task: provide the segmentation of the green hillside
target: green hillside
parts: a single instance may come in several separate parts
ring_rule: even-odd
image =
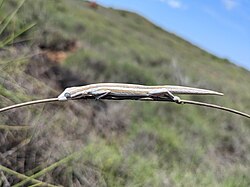
[[[212,186],[250,186],[250,123],[249,119],[221,111],[193,106],[180,106],[172,103],[127,101],[72,101],[68,102],[33,106],[18,109],[0,114],[0,176],[0,185],[12,185],[27,186],[38,182],[29,180],[25,185],[20,182],[29,176],[50,184],[68,186]],[[0,50],[0,107],[35,99],[54,97],[60,94],[65,87],[100,82],[113,82],[136,83],[150,85],[181,85],[204,88],[222,92],[226,95],[222,97],[214,96],[185,96],[184,98],[214,103],[250,113],[250,72],[229,62],[225,59],[221,59],[209,53],[173,34],[165,31],[137,14],[103,7],[91,8],[89,3],[78,0],[27,0],[0,35],[0,41],[4,41],[9,36],[13,36],[28,25],[36,23],[35,27],[24,33]],[[15,0],[6,0],[0,10],[0,30],[21,1]],[[36,185],[45,186],[44,182]],[[14,171],[26,176],[17,175]]]

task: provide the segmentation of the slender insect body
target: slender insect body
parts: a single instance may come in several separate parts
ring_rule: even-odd
[[[134,89],[137,90],[142,89],[149,90],[164,89],[168,89],[170,92],[178,94],[197,94],[216,95],[224,95],[221,93],[209,90],[197,88],[180,86],[165,85],[153,86],[149,86],[134,84],[116,83],[98,83],[96,84],[92,84],[84,86],[74,87],[70,88],[76,91],[78,91],[90,89],[91,90],[97,88],[97,89],[106,88],[119,88],[124,89],[126,88],[130,90]]]
[[[44,99],[17,104],[6,107],[0,109],[0,112],[3,112],[12,109],[25,106],[30,105],[41,103],[59,101],[65,101],[71,99],[89,99],[99,99],[122,100],[131,100],[154,101],[169,101],[174,102],[180,104],[188,104],[201,106],[213,108],[222,110],[234,113],[245,117],[250,118],[250,115],[233,109],[217,105],[195,101],[189,100],[185,100],[181,99],[174,94],[183,94],[206,95],[222,95],[224,94],[214,91],[208,90],[189,87],[164,85],[162,86],[148,86],[131,84],[111,83],[99,83],[97,84],[92,84],[84,86],[66,88],[57,98]]]
[[[224,95],[221,93],[209,90],[194,88],[190,87],[176,86],[170,86],[166,85],[160,86],[148,86],[133,84],[111,83],[99,83],[95,84],[92,84],[84,86],[74,87],[68,88],[61,94],[58,97],[59,100],[62,101],[70,99],[74,99],[83,97],[88,96],[95,96],[101,99],[101,95],[105,96],[109,95],[110,96],[115,96],[124,97],[122,96],[128,97],[126,96],[139,97],[158,96],[165,96],[163,97],[169,96],[171,99],[178,100],[178,97],[171,95],[174,94],[192,94],[215,95]]]

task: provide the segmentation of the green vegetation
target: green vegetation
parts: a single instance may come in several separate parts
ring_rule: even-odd
[[[168,103],[109,101],[102,102],[96,101],[74,101],[66,103],[59,103],[28,107],[0,114],[0,126],[7,126],[0,129],[0,176],[0,185],[7,184],[45,185],[40,181],[53,185],[74,186],[250,186],[250,124],[248,119],[220,111],[192,106],[180,106]],[[220,104],[250,113],[250,88],[249,84],[250,73],[246,70],[206,52],[173,34],[165,31],[134,13],[106,8],[100,6],[96,9],[90,8],[88,3],[81,0],[48,0],[25,1],[12,0],[2,3],[0,14],[0,45],[4,44],[4,50],[0,49],[0,107],[37,98],[45,98],[57,96],[67,86],[98,82],[126,82],[152,85],[159,84],[183,85],[210,89],[226,93],[224,97],[185,97]],[[19,125],[25,128],[13,128]],[[29,30],[35,22],[35,27]]]
[[[11,28],[11,26],[10,24],[13,19],[17,13],[23,5],[24,4],[26,0],[22,0],[19,4],[16,9],[13,10],[11,14],[6,16],[4,19],[0,20],[0,36],[4,36],[5,37],[1,38],[0,45],[0,49],[11,43],[13,43],[16,38],[23,34],[27,31],[31,29],[35,24],[30,24],[20,28],[21,29],[16,32],[12,32],[8,35],[7,36],[8,31],[5,31],[9,28]],[[5,0],[2,0],[0,3],[0,9],[1,9],[3,5]]]

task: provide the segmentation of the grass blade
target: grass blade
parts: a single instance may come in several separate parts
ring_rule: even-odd
[[[26,179],[14,185],[13,187],[19,187],[25,185],[25,184],[33,179],[37,178],[43,175],[57,167],[70,161],[73,159],[77,158],[75,157],[79,157],[81,156],[81,152],[75,152],[66,157],[56,162],[33,175]]]
[[[1,48],[7,45],[12,41],[25,32],[29,30],[36,25],[36,23],[32,23],[34,24],[31,24],[22,29],[16,34],[12,36],[7,37],[7,39],[6,39],[2,42],[0,44],[0,48]]]
[[[2,0],[0,4],[0,9],[1,9],[5,0]]]
[[[13,12],[7,19],[5,23],[1,29],[0,32],[0,36],[9,24],[10,22],[14,17],[18,11],[23,5],[26,0],[22,0],[22,1],[18,6]]]
[[[25,175],[19,173],[4,166],[0,165],[0,170],[1,170],[7,173],[15,176],[19,178],[20,179],[29,179],[29,181],[33,182],[31,183],[39,184],[45,186],[52,187],[56,187],[58,186],[53,185],[40,181],[36,179],[32,179],[29,177]]]

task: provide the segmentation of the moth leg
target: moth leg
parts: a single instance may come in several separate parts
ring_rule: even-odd
[[[149,92],[149,96],[162,97],[166,96],[172,100],[173,101],[179,104],[183,103],[182,102],[182,101],[179,97],[174,95],[168,90],[163,88],[164,89],[157,89]]]
[[[166,94],[168,96],[175,102],[178,104],[182,104],[182,99],[181,101],[180,97],[174,95],[169,91],[167,91]]]
[[[95,91],[91,91],[87,93],[95,97],[96,100],[98,100],[106,96],[110,93],[112,93],[108,90],[99,90]]]

